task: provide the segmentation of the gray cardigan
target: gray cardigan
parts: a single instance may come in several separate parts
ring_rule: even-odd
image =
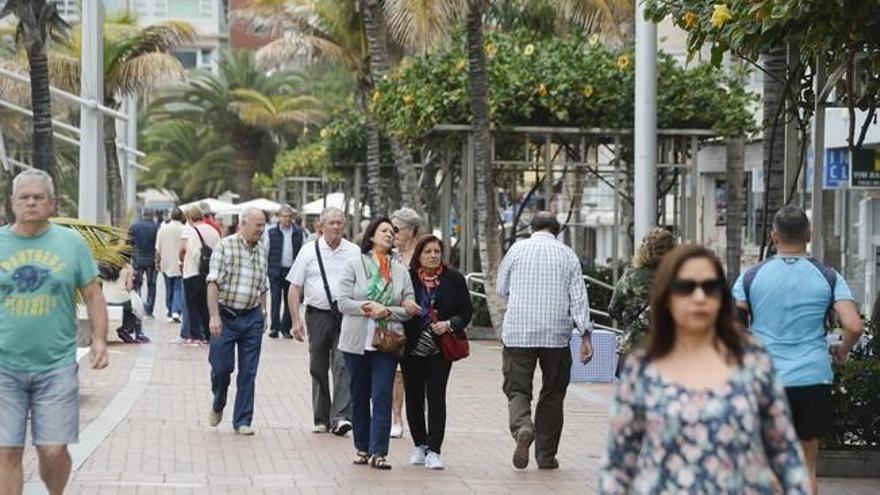
[[[350,259],[347,263],[342,277],[339,282],[337,304],[343,316],[338,347],[340,351],[356,354],[364,354],[368,319],[364,314],[361,308],[368,300],[365,292],[369,283],[369,277],[365,270],[369,260],[367,256],[363,254],[359,257]],[[391,260],[392,305],[387,306],[391,313],[389,328],[403,335],[404,331],[400,322],[408,321],[411,317],[401,305],[404,300],[414,300],[414,291],[409,273],[403,265],[396,261]]]

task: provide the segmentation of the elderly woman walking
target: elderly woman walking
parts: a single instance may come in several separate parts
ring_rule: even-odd
[[[446,389],[452,364],[442,352],[439,340],[445,334],[463,334],[472,317],[472,307],[466,282],[462,274],[443,263],[443,242],[433,235],[425,235],[418,241],[413,254],[410,271],[416,302],[420,308],[419,315],[406,323],[407,351],[402,361],[402,366],[407,398],[407,418],[415,447],[410,463],[422,465],[429,469],[444,469],[440,454],[445,432],[446,414]],[[425,405],[427,399],[427,429],[425,423]]]
[[[362,255],[348,262],[338,288],[338,305],[343,317],[338,349],[343,351],[351,379],[353,437],[357,452],[354,463],[360,465],[369,464],[373,469],[386,470],[391,468],[386,459],[390,439],[392,390],[395,370],[398,363],[398,348],[383,347],[379,344],[402,340],[404,331],[402,323],[421,311],[414,301],[412,284],[407,270],[390,256],[394,237],[392,222],[387,218],[377,218],[372,221],[364,232],[361,248]]]
[[[422,219],[416,211],[405,206],[393,212],[390,217],[394,232],[394,258],[406,268],[410,268],[412,259],[422,225]],[[392,421],[391,438],[402,438],[404,432],[403,417],[403,410],[405,389],[401,370],[399,368],[395,373],[393,396]]]

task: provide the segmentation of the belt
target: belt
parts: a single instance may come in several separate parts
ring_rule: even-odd
[[[261,307],[260,305],[247,309],[236,309],[220,304],[219,306],[221,313],[225,313],[233,318],[235,318],[249,313]]]

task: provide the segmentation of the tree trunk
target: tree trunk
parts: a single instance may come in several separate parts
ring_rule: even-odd
[[[257,170],[257,151],[252,147],[236,143],[234,147],[234,159],[237,177],[237,192],[240,196],[239,201],[244,201],[252,198],[252,179]]]
[[[502,259],[502,238],[497,214],[494,173],[490,153],[490,142],[488,97],[487,64],[484,49],[483,24],[483,0],[468,0],[467,28],[467,46],[469,62],[469,83],[472,109],[474,121],[474,148],[476,188],[476,204],[478,223],[478,242],[480,262],[485,278],[485,288],[490,319],[496,335],[500,337],[506,302],[495,290],[497,271]]]
[[[57,185],[57,172],[55,160],[53,140],[53,130],[48,63],[45,44],[35,39],[27,47],[31,84],[31,102],[33,114],[33,166],[50,174]]]
[[[744,194],[743,190],[745,142],[743,138],[728,139],[727,148],[726,178],[727,184],[727,194],[726,259],[728,280],[732,283],[738,278],[741,267],[742,235],[744,206]]]
[[[785,82],[787,74],[787,57],[785,45],[780,45],[773,48],[763,55],[765,68],[773,77],[765,75],[763,83],[764,96],[763,107],[763,118],[764,134],[763,141],[765,184],[763,216],[760,220],[762,226],[761,230],[762,234],[761,244],[762,248],[767,245],[772,219],[777,210],[783,205],[784,197],[784,162],[785,144],[783,131],[785,119],[783,102],[785,97]],[[764,254],[762,249],[761,258]]]
[[[386,213],[384,197],[382,185],[381,172],[379,134],[378,126],[375,121],[371,113],[367,112],[367,155],[366,172],[367,178],[368,200],[370,208],[371,217],[374,218]]]
[[[107,199],[111,217],[111,224],[115,226],[121,226],[125,218],[125,199],[122,178],[120,171],[118,153],[116,146],[116,125],[115,118],[110,116],[103,116],[104,128],[104,142],[106,161],[106,174],[108,195]],[[104,102],[109,107],[114,108],[113,102]]]
[[[382,8],[380,0],[365,0],[364,17],[364,23],[370,58],[370,72],[374,87],[390,72],[390,59],[383,27]],[[399,190],[404,206],[409,206],[420,213],[424,212],[419,196],[418,179],[410,150],[396,137],[392,135],[389,140],[399,179]]]

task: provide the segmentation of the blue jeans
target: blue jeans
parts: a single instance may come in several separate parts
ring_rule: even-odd
[[[180,288],[181,300],[181,317],[180,338],[185,339],[191,339],[192,335],[190,329],[190,324],[185,294],[185,288],[181,278]]]
[[[141,296],[141,289],[144,275],[146,275],[147,283],[147,297],[143,298],[144,304],[144,309],[146,316],[152,316],[154,308],[156,296],[156,292],[157,272],[154,265],[136,268],[133,283],[133,290]]]
[[[25,447],[28,417],[30,416],[33,445],[66,445],[78,442],[79,414],[78,366],[75,362],[55,369],[43,372],[21,372],[0,368],[0,447]]]
[[[181,276],[173,277],[167,275],[163,273],[163,275],[165,286],[165,296],[166,316],[171,317],[174,313],[182,315],[182,301],[183,297],[182,288],[183,284]]]
[[[388,353],[373,351],[366,351],[363,355],[343,353],[351,377],[352,407],[352,421],[354,442],[356,450],[378,456],[388,456],[390,436],[393,382],[398,362],[396,358]]]
[[[227,399],[227,392],[235,366],[236,346],[238,347],[238,365],[237,388],[234,406],[233,424],[235,428],[251,425],[253,414],[255,391],[255,381],[260,355],[264,322],[264,317],[259,306],[253,309],[234,316],[229,314],[222,306],[220,311],[223,327],[221,335],[210,340],[209,361],[211,368],[211,378],[213,397],[213,411],[220,412],[224,409]]]

